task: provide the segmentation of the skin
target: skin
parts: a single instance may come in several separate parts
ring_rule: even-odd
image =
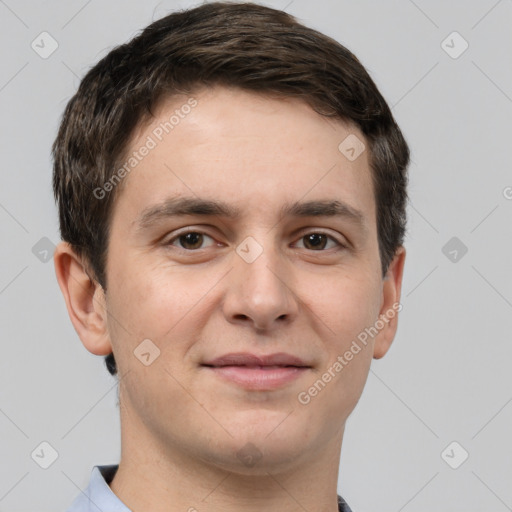
[[[351,162],[337,148],[350,133],[367,143],[359,130],[342,121],[325,118],[297,99],[272,98],[225,87],[196,90],[197,105],[125,178],[114,209],[107,261],[107,291],[90,279],[69,245],[61,241],[53,255],[57,277],[72,322],[86,349],[99,356],[114,352],[120,378],[121,464],[110,487],[131,510],[265,511],[336,511],[338,469],[345,422],[361,396],[373,358],[383,357],[397,332],[397,313],[306,406],[298,401],[298,394],[311,387],[364,330],[395,307],[400,298],[405,252],[400,246],[384,279],[381,274],[377,235],[376,210],[367,151]],[[218,377],[200,363],[230,352],[274,353],[283,351],[303,358],[312,368],[278,389],[248,390]],[[223,201],[240,209],[240,216],[233,219],[198,215],[166,218],[146,229],[137,230],[137,219],[146,208],[171,196],[190,196]],[[346,218],[320,217],[280,217],[279,210],[288,201],[341,200],[364,214],[364,228]],[[138,127],[129,145],[132,150],[139,148],[153,131],[189,98],[175,97],[160,104],[152,121]],[[161,354],[147,367],[132,353],[143,339],[151,339]],[[248,237],[253,237],[264,250],[254,262],[248,264],[235,250]],[[238,455],[244,447],[259,458],[253,466]],[[186,230],[205,234],[202,240],[178,238]],[[308,242],[311,233],[326,233],[318,246]]]

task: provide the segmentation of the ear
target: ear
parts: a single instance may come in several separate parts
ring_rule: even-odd
[[[397,331],[398,321],[398,313],[402,308],[400,301],[403,271],[406,254],[405,248],[401,245],[397,250],[393,259],[389,266],[388,270],[382,284],[382,298],[379,316],[384,325],[375,337],[374,346],[374,358],[379,359],[385,355],[389,349]]]
[[[90,352],[96,355],[106,355],[112,352],[112,348],[107,328],[107,315],[104,291],[100,284],[90,278],[80,259],[67,242],[60,242],[57,246],[54,253],[54,263],[56,275],[61,291],[64,297],[70,319],[85,348]]]

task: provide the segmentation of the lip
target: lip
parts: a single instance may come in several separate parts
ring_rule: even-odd
[[[206,362],[201,365],[223,379],[234,383],[247,389],[260,390],[272,390],[283,386],[293,381],[312,368],[303,361],[304,360],[290,354],[278,353],[267,355],[257,355],[249,353],[230,353]]]
[[[296,356],[289,354],[283,352],[265,355],[260,355],[244,352],[238,353],[229,353],[204,363],[203,365],[220,367],[225,366],[283,366],[306,367],[311,367],[305,362]]]

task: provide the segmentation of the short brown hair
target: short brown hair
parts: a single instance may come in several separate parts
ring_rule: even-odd
[[[53,190],[58,206],[61,238],[69,243],[82,260],[90,275],[106,290],[107,284],[105,269],[112,207],[121,187],[116,187],[99,197],[93,192],[110,180],[120,165],[135,127],[152,117],[152,111],[160,100],[178,93],[187,93],[204,86],[224,85],[258,93],[300,98],[320,114],[354,123],[365,136],[368,146],[376,202],[379,249],[383,277],[397,249],[402,244],[406,229],[407,169],[409,162],[409,148],[386,102],[361,63],[349,50],[333,39],[301,24],[292,16],[282,11],[252,3],[212,2],[191,9],[175,12],[152,23],[130,41],[113,49],[86,73],[76,93],[67,104],[52,151],[54,161]],[[114,356],[110,354],[106,359],[107,368],[113,376],[117,371]]]

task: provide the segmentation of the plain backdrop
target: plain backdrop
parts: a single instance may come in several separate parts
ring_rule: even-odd
[[[512,511],[512,374],[511,370],[512,284],[512,145],[512,1],[389,0],[385,1],[275,0],[261,3],[288,11],[304,23],[337,39],[359,57],[391,106],[411,148],[407,251],[399,327],[395,342],[384,359],[374,361],[363,396],[347,424],[340,469],[339,490],[355,512]],[[114,46],[127,41],[150,22],[174,10],[199,4],[186,1],[126,0],[52,1],[0,0],[1,77],[0,82],[1,177],[0,200],[1,257],[0,288],[2,352],[0,366],[0,511],[62,512],[88,483],[92,466],[119,462],[120,431],[115,380],[107,373],[102,358],[86,352],[72,326],[55,278],[50,249],[59,241],[57,214],[52,195],[50,150],[64,107],[76,90],[82,75]],[[36,455],[42,452],[56,460],[45,470]],[[52,55],[42,57],[41,37],[47,52],[58,45]]]

